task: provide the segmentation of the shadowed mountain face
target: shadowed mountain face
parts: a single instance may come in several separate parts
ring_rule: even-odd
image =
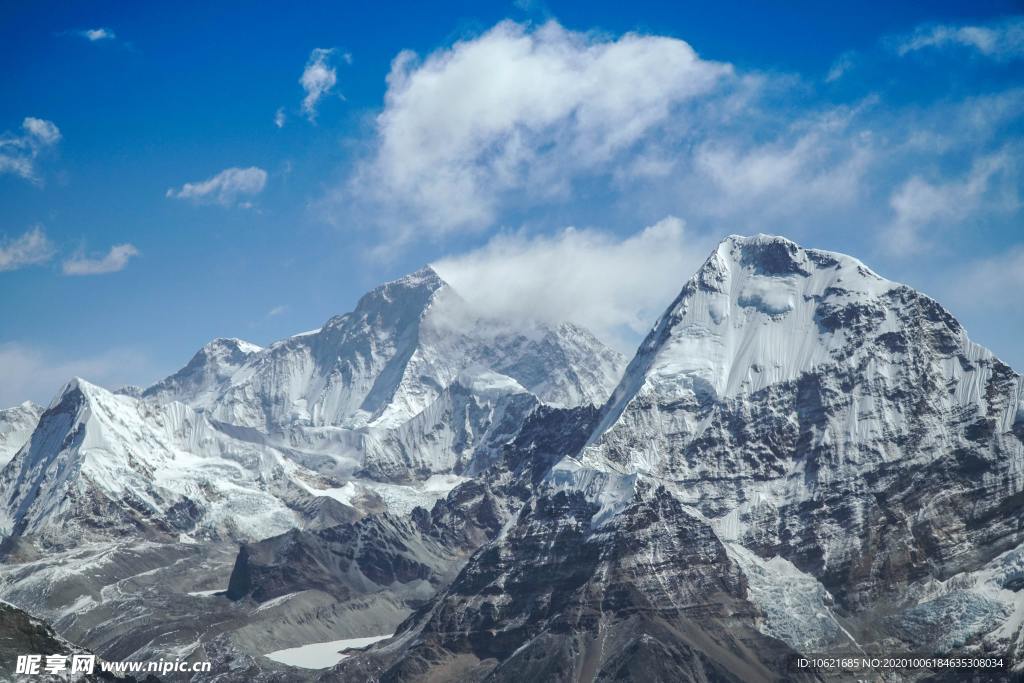
[[[52,403],[0,476],[6,566],[0,567],[0,594],[52,620],[58,630],[111,652],[157,655],[173,651],[212,660],[225,680],[543,680],[730,681],[799,680],[790,663],[798,653],[998,653],[1019,669],[1024,663],[1024,388],[1021,377],[973,341],[940,304],[909,288],[883,279],[851,256],[803,248],[781,237],[728,237],[688,280],[626,368],[590,335],[569,324],[513,333],[502,322],[471,316],[453,291],[428,269],[373,290],[351,313],[265,349],[232,339],[211,342],[179,373],[141,393],[116,395],[76,380]],[[274,649],[393,632],[397,634],[323,672],[297,670],[261,657]],[[126,630],[113,616],[130,605],[138,627]]]

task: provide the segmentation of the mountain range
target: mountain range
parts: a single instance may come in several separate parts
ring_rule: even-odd
[[[504,321],[473,309],[429,267],[374,289],[349,313],[265,348],[236,339],[214,339],[178,372],[146,389],[107,390],[74,378],[45,410],[27,403],[0,413],[0,597],[48,623],[59,636],[110,659],[193,658],[213,661],[213,673],[196,681],[407,680],[814,680],[838,675],[792,668],[796,657],[820,653],[914,653],[998,656],[1005,661],[995,678],[1020,675],[1024,653],[1024,379],[969,336],[939,303],[905,285],[888,281],[854,258],[759,234],[722,240],[655,324],[630,362],[578,325]],[[394,634],[321,670],[292,667],[268,654],[313,643]],[[959,680],[955,672],[925,669],[893,673],[887,680]]]

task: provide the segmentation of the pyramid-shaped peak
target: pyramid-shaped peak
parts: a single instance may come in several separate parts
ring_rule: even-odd
[[[98,393],[107,391],[82,378],[75,376],[64,385],[51,402],[47,409],[48,411],[60,405],[81,405],[87,402]]]
[[[433,268],[428,265],[414,272],[378,286],[363,296],[356,305],[356,313],[374,313],[385,307],[394,307],[424,309],[438,290],[448,287],[447,283],[439,276]]]

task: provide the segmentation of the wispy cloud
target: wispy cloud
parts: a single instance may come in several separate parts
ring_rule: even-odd
[[[0,272],[16,270],[27,266],[41,264],[50,260],[54,253],[54,248],[41,226],[35,226],[18,237],[12,238],[0,238]]]
[[[650,227],[624,238],[602,230],[567,228],[552,236],[517,233],[496,236],[480,249],[440,260],[433,267],[473,306],[489,314],[509,319],[578,322],[627,351],[677,293],[681,284],[708,254],[711,242],[687,235],[682,220],[668,216]]]
[[[962,177],[929,181],[919,175],[912,176],[899,186],[890,197],[889,203],[893,213],[893,219],[887,232],[882,234],[883,244],[896,255],[912,256],[932,247],[940,230],[952,224],[959,224],[983,208],[987,211],[1013,211],[1020,207],[1017,184],[1009,182],[996,189],[995,180],[1012,169],[1012,154],[1007,150],[998,153],[982,156],[974,161],[969,171]]]
[[[909,35],[896,38],[892,42],[898,54],[903,55],[920,50],[953,47],[968,48],[994,60],[1005,61],[1024,58],[1024,17],[1012,17],[1000,21],[979,25],[965,24],[961,25],[931,24],[921,26]]]
[[[266,171],[258,167],[239,168],[233,167],[224,170],[206,180],[186,183],[177,189],[169,188],[166,193],[167,198],[190,200],[199,203],[216,203],[226,207],[236,205],[241,197],[259,194],[265,187],[268,176]]]
[[[22,134],[7,132],[0,136],[0,173],[12,173],[36,184],[42,184],[36,168],[37,161],[40,156],[55,147],[61,138],[60,130],[53,122],[35,117],[26,117],[22,123]]]
[[[270,309],[266,314],[266,318],[271,318],[276,317],[283,314],[287,311],[287,306],[283,305],[278,305]]]
[[[111,29],[102,27],[77,31],[76,34],[91,42],[114,40],[116,36],[115,32]]]
[[[335,67],[329,63],[336,51],[332,48],[316,48],[311,53],[299,81],[306,94],[302,102],[302,109],[310,121],[315,121],[317,116],[317,106],[322,97],[330,92],[337,83],[337,73]],[[342,58],[347,62],[351,62],[351,56],[346,53]]]
[[[104,256],[90,257],[80,253],[64,261],[62,265],[62,270],[65,275],[77,276],[107,274],[123,270],[131,258],[139,255],[137,248],[131,244],[126,243],[112,246]]]
[[[837,81],[849,72],[854,66],[856,62],[856,54],[852,51],[842,53],[831,66],[826,76],[825,81],[829,83]]]
[[[278,108],[275,113],[273,120],[276,127],[281,128],[285,125],[286,121],[286,116],[283,108]]]

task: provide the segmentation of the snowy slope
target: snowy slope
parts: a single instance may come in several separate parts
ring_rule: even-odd
[[[259,346],[234,338],[220,338],[212,341],[199,350],[184,368],[145,390],[144,395],[161,403],[180,401],[188,404],[197,409],[208,408],[215,402],[221,389],[230,379],[233,374],[252,356],[263,350]]]
[[[502,447],[513,439],[528,416],[539,403],[538,399],[510,377],[491,371],[467,371],[458,377],[421,413],[396,428],[369,430],[364,443],[363,470],[379,479],[400,479],[414,473],[452,472],[456,474],[475,474],[496,460]]]

